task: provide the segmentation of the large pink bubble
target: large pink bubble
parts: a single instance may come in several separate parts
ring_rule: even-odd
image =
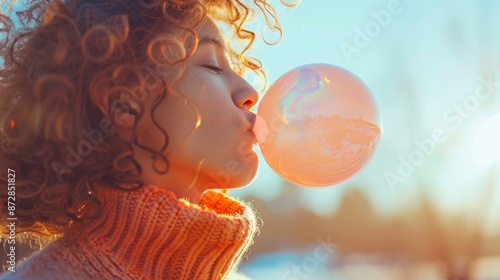
[[[372,157],[381,137],[381,119],[376,101],[366,86],[356,76],[342,68],[325,64],[310,64],[293,69],[282,76],[271,86],[259,105],[257,121],[254,128],[263,156],[272,169],[285,179],[299,186],[312,187],[330,186],[344,182],[359,173]]]

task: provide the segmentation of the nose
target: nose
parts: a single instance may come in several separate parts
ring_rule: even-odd
[[[249,110],[257,103],[259,96],[258,92],[245,80],[240,76],[236,77],[237,82],[235,88],[234,94],[232,96],[233,101],[236,106],[245,110]]]

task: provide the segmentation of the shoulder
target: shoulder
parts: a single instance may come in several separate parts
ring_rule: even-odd
[[[74,268],[72,264],[56,256],[60,256],[65,255],[69,252],[64,252],[66,249],[63,245],[56,241],[41,250],[35,253],[26,259],[18,263],[13,272],[12,271],[8,271],[0,275],[0,280],[19,280],[23,279],[38,280],[43,280],[47,279],[54,280],[59,280],[88,279],[88,277],[78,272],[79,270]]]
[[[43,277],[42,271],[38,270],[34,267],[33,257],[30,257],[25,260],[19,263],[14,267],[12,269],[0,274],[0,280],[17,280],[28,279],[39,280],[44,279]]]

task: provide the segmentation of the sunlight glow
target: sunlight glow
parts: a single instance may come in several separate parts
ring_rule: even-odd
[[[478,128],[475,133],[474,138],[474,143],[472,152],[472,156],[476,164],[481,167],[485,167],[494,162],[495,161],[500,161],[500,113],[498,113],[485,120]]]

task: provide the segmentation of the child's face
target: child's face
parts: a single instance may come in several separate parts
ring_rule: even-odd
[[[151,156],[137,153],[143,168],[143,180],[147,183],[152,183],[169,188],[174,188],[178,195],[194,198],[207,189],[216,188],[233,188],[248,185],[257,173],[258,159],[252,147],[256,142],[252,129],[256,115],[248,110],[257,102],[258,93],[240,76],[232,70],[226,57],[226,48],[219,30],[211,20],[205,20],[196,30],[199,40],[199,45],[194,55],[188,59],[186,73],[176,86],[179,94],[168,93],[155,112],[155,118],[161,126],[165,128],[169,136],[169,142],[165,154],[171,166],[167,174],[159,175],[152,170]],[[164,138],[158,129],[152,124],[145,130],[139,132],[148,145],[157,149],[163,144]],[[200,127],[195,128],[198,120]]]

